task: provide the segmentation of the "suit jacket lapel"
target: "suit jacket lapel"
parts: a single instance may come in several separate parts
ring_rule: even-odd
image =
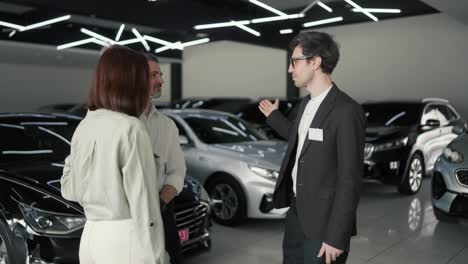
[[[320,105],[314,117],[310,126],[310,128],[321,128],[323,122],[326,118],[333,108],[338,91],[339,91],[335,84],[333,85],[330,91],[324,99]],[[300,156],[302,156],[310,145],[311,141],[306,137]]]

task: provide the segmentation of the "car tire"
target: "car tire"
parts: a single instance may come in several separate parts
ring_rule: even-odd
[[[399,192],[406,195],[411,195],[416,193],[420,190],[424,176],[425,172],[425,166],[423,158],[419,153],[415,153],[411,158],[409,162],[402,182],[399,184],[398,189]]]
[[[206,187],[207,191],[213,201],[212,212],[213,219],[218,223],[223,225],[232,226],[239,225],[245,220],[247,211],[247,203],[245,194],[240,184],[230,175],[223,174],[218,176],[209,182]]]
[[[26,257],[19,250],[19,248],[13,234],[8,227],[4,222],[0,220],[0,263],[15,264],[26,263]]]
[[[439,209],[433,205],[433,211],[436,218],[439,222],[443,222],[452,223],[458,222],[457,221],[456,217],[453,217],[448,214],[440,209]]]

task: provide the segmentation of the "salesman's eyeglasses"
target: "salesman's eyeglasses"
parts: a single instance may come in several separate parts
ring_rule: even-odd
[[[290,57],[289,61],[291,66],[294,68],[296,67],[296,62],[300,60],[308,60],[314,57],[312,56],[302,56],[298,57]]]

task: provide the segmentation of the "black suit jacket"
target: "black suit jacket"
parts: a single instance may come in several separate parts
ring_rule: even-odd
[[[298,162],[298,166],[296,190],[296,204],[299,220],[307,238],[319,239],[336,248],[343,250],[349,250],[350,239],[356,232],[356,211],[359,199],[363,172],[364,143],[366,122],[364,114],[360,105],[334,85],[322,102],[315,115],[309,128],[318,128],[323,130],[323,141],[310,140],[306,137]],[[288,147],[279,174],[274,193],[274,204],[276,208],[288,207],[293,196],[291,173],[295,162],[298,140],[298,127],[305,108],[310,99],[310,94],[301,102],[296,120],[291,122],[278,111],[273,111],[267,119],[267,123],[277,132],[288,140]]]

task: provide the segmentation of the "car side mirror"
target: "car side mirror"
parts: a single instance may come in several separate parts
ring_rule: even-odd
[[[441,124],[439,120],[433,119],[428,119],[426,122],[425,126],[431,127],[432,128],[436,127],[440,127]]]
[[[454,126],[452,129],[452,133],[457,134],[455,135],[460,135],[466,132],[467,132],[467,124],[465,123],[464,125],[460,126]]]
[[[179,144],[182,145],[188,145],[189,143],[189,141],[187,137],[183,135],[179,135]]]

